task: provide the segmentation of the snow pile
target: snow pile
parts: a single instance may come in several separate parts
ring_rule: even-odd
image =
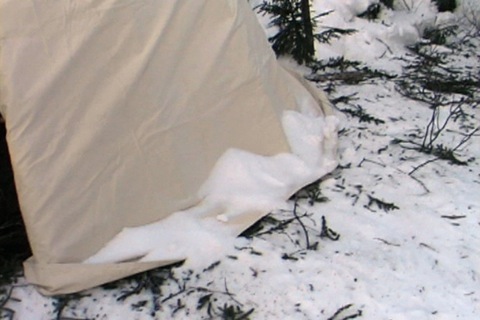
[[[210,263],[215,259],[224,256],[226,251],[232,248],[235,236],[242,232],[235,221],[247,219],[251,224],[259,218],[274,209],[286,206],[286,201],[294,192],[331,171],[337,166],[336,148],[338,119],[334,116],[309,117],[294,111],[285,111],[282,119],[285,132],[293,152],[267,157],[236,149],[230,149],[219,159],[210,176],[199,191],[199,197],[203,200],[199,205],[183,211],[175,213],[163,220],[144,226],[124,229],[96,254],[86,259],[84,263],[110,263],[135,260],[146,261],[179,259],[187,259],[187,264],[192,267],[200,267]]]

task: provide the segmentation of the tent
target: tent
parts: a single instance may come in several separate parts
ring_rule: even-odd
[[[173,213],[197,206],[202,200],[200,190],[220,158],[232,148],[263,156],[270,156],[290,152],[291,147],[282,126],[282,118],[286,110],[294,110],[318,117],[324,117],[328,106],[318,107],[319,96],[313,96],[296,77],[281,67],[265,39],[265,35],[247,1],[219,0],[162,1],[158,0],[74,0],[70,1],[40,0],[28,1],[0,0],[0,112],[5,119],[8,142],[19,200],[33,254],[24,264],[26,278],[43,293],[49,295],[75,292],[146,270],[178,261],[176,257],[150,261],[128,261],[90,264],[82,262],[94,254],[124,228],[140,226],[167,218]],[[268,212],[264,209],[235,219],[235,234]],[[335,167],[333,159],[325,169],[309,179],[316,178]]]

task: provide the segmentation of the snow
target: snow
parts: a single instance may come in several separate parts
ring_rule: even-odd
[[[231,220],[243,219],[251,213],[262,212],[269,212],[283,205],[293,192],[332,171],[337,165],[336,153],[337,141],[337,120],[336,116],[320,117],[308,117],[294,111],[286,111],[283,117],[284,131],[292,147],[292,153],[267,157],[236,149],[230,149],[219,159],[212,171],[210,176],[200,189],[198,196],[203,199],[200,205],[173,214],[167,218],[151,224],[134,228],[126,228],[97,253],[84,261],[88,263],[112,263],[137,259],[144,261],[187,259],[186,265],[195,268],[207,267],[210,262],[223,256],[228,244],[241,230],[236,229],[237,224],[225,224]],[[204,243],[203,250],[199,247],[198,243]]]
[[[223,156],[200,191],[204,201],[200,207],[175,214],[161,222],[137,228],[125,229],[103,250],[89,259],[90,263],[120,261],[132,259],[152,260],[175,256],[179,259],[188,258],[185,264],[168,271],[159,271],[165,279],[154,289],[147,286],[137,294],[121,297],[134,289],[139,281],[125,280],[117,284],[117,289],[95,288],[65,302],[59,316],[57,299],[42,296],[22,279],[12,288],[11,297],[0,309],[0,320],[6,308],[14,311],[15,319],[164,319],[199,319],[220,318],[221,307],[235,305],[245,312],[254,308],[252,319],[324,319],[339,320],[351,316],[368,319],[480,319],[480,204],[478,200],[480,189],[480,145],[476,134],[457,151],[461,159],[469,162],[467,166],[452,165],[445,161],[436,161],[418,168],[433,157],[400,146],[392,140],[421,135],[433,112],[424,104],[404,97],[396,91],[394,81],[378,79],[351,85],[337,85],[331,99],[356,94],[354,103],[384,123],[359,122],[358,118],[345,116],[338,142],[334,130],[339,125],[336,117],[322,118],[308,117],[296,112],[284,113],[283,123],[293,153],[263,157],[232,149]],[[475,0],[463,0],[455,13],[438,13],[428,0],[397,1],[395,10],[384,9],[380,20],[369,21],[355,17],[376,0],[315,0],[312,5],[316,13],[335,10],[320,20],[319,27],[325,26],[357,29],[356,33],[333,41],[329,44],[317,44],[318,58],[344,57],[393,74],[400,74],[407,62],[399,58],[409,56],[405,46],[418,42],[424,28],[449,25],[463,21],[465,7],[478,11],[480,7]],[[240,217],[253,208],[272,211],[271,218],[278,222],[292,221],[275,232],[247,238],[231,236],[239,232],[223,223]],[[336,154],[332,147],[337,141],[339,168],[321,179],[319,191],[329,201],[310,203],[306,200],[284,202],[291,190],[331,171],[336,165]],[[462,128],[478,127],[478,109],[471,108],[473,116],[464,123],[451,123],[441,141],[446,145],[456,145],[462,138]],[[456,64],[478,75],[480,56],[473,48],[468,56],[455,56]],[[322,237],[322,218],[341,237],[336,241]],[[210,312],[198,302],[208,300]],[[353,105],[337,104],[341,110]],[[439,50],[449,52],[449,48],[438,46]],[[307,249],[307,234],[309,243],[317,245]],[[263,232],[277,225],[264,226]],[[206,212],[217,212],[213,217]],[[332,317],[343,306],[343,311]]]

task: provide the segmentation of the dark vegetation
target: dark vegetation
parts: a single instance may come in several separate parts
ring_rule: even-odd
[[[265,1],[256,8],[261,14],[267,14],[271,16],[271,26],[275,26],[278,30],[276,34],[268,39],[272,43],[272,47],[277,56],[290,56],[299,64],[309,64],[315,61],[314,54],[315,56],[314,41],[316,40],[323,43],[328,43],[333,39],[339,38],[340,36],[355,33],[354,29],[324,28],[319,27],[320,19],[332,12],[326,12],[311,16],[310,0],[273,0],[269,2]],[[315,34],[314,30],[321,30]]]
[[[0,285],[11,281],[14,276],[20,272],[21,262],[31,254],[18,202],[8,150],[5,138],[6,130],[3,121],[0,121]]]
[[[439,11],[441,12],[450,11],[454,11],[456,8],[457,7],[456,0],[433,0],[433,1],[437,6]]]

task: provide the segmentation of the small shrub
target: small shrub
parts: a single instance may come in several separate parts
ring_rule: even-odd
[[[310,10],[310,4],[309,0],[273,0],[265,1],[255,8],[261,13],[271,15],[272,19],[270,25],[278,28],[278,33],[269,38],[273,49],[277,56],[291,56],[298,64],[310,63],[314,61],[315,50],[314,45],[314,40],[324,43],[328,43],[333,39],[355,32],[355,30],[349,29],[329,28],[319,33],[314,33],[314,29],[317,27],[319,18],[328,15],[331,11],[312,16]]]
[[[456,0],[433,0],[437,7],[439,12],[452,11],[452,12],[456,9],[457,5]]]
[[[277,56],[287,55],[291,55],[294,60],[301,64],[311,61],[314,55],[314,45],[313,28],[315,24],[315,20],[310,17],[310,6],[308,0],[273,0],[270,2],[264,2],[257,7],[259,12],[272,15],[271,25],[278,27],[279,29],[278,33],[269,39]]]
[[[387,8],[392,9],[393,9],[394,0],[380,0],[380,4],[381,3],[387,7]]]
[[[381,10],[381,5],[378,3],[372,3],[367,9],[367,10],[362,13],[358,15],[358,17],[370,20],[374,20],[377,19],[379,14]]]

